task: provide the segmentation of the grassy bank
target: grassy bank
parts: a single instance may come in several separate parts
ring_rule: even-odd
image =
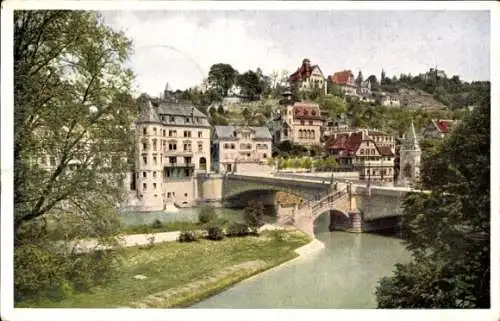
[[[302,233],[293,231],[265,231],[258,237],[226,238],[221,241],[202,240],[192,243],[179,243],[175,242],[158,244],[151,248],[134,247],[123,249],[123,257],[122,266],[113,279],[104,286],[93,288],[91,292],[74,294],[59,302],[42,300],[18,303],[16,307],[92,308],[106,308],[130,306],[141,306],[148,297],[154,302],[146,305],[152,307],[178,307],[187,306],[221,291],[239,281],[264,270],[280,264],[297,256],[294,250],[310,241],[309,237]],[[260,262],[256,265],[244,266],[247,262]],[[147,279],[135,279],[135,275],[144,275]],[[167,295],[157,295],[171,289]]]

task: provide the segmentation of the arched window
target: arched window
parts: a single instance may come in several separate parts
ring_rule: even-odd
[[[235,143],[231,144],[231,149],[235,149],[235,144],[233,144]]]
[[[205,157],[201,157],[199,163],[200,169],[202,170],[206,170],[207,168],[207,162]]]
[[[227,143],[224,144],[224,149],[229,149],[229,144]]]

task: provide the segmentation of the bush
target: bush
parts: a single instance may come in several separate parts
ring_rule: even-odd
[[[178,241],[181,242],[194,242],[198,240],[197,234],[193,231],[182,231],[180,235]]]
[[[155,219],[153,223],[152,222],[152,226],[154,229],[158,229],[163,227],[163,226],[162,222],[158,219]]]
[[[224,236],[223,232],[221,228],[217,226],[212,226],[207,229],[208,236],[206,237],[210,240],[214,240],[217,241],[222,240]]]
[[[247,224],[239,223],[231,223],[228,227],[226,235],[229,236],[247,236],[249,233],[249,228]]]
[[[252,229],[254,233],[258,231],[256,230],[264,224],[263,218],[264,214],[264,207],[262,203],[257,201],[250,201],[247,206],[244,210],[244,219],[246,224]]]
[[[199,222],[203,224],[206,224],[214,221],[217,219],[217,215],[213,206],[211,206],[207,205],[207,206],[202,207],[199,213]]]

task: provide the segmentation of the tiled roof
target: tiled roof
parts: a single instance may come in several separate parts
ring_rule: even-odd
[[[295,118],[314,119],[322,119],[321,112],[319,106],[315,104],[295,103],[293,107],[293,114]]]
[[[327,149],[343,150],[350,154],[354,154],[358,149],[362,141],[362,132],[355,132],[357,133],[347,134],[349,133],[339,135],[336,139],[332,139],[331,141],[327,143]]]
[[[439,132],[443,133],[447,133],[451,131],[456,122],[453,120],[443,120],[437,119],[439,120],[432,120],[432,121],[434,125],[438,130]]]
[[[215,134],[218,138],[223,138],[232,139],[236,138],[234,135],[235,131],[240,130],[238,129],[246,128],[243,126],[214,126]],[[267,127],[252,127],[248,126],[250,127],[246,127],[254,131],[254,138],[259,139],[272,139],[272,137]]]
[[[348,84],[348,81],[350,77],[353,77],[351,70],[342,70],[344,71],[336,72],[335,72],[333,76],[329,76],[331,82],[338,85],[344,85]]]
[[[188,116],[192,116],[196,117],[207,118],[207,116],[194,107],[192,104],[187,103],[162,101],[158,109],[158,113],[164,115]]]
[[[137,120],[138,123],[161,123],[160,119],[154,107],[152,106],[151,101],[148,101],[146,106],[143,107]]]
[[[317,68],[321,71],[321,70],[318,65],[305,65],[304,63],[306,60],[309,61],[308,59],[304,59],[304,60],[303,64],[299,67],[297,71],[293,73],[289,76],[289,80],[292,81],[304,80],[310,77],[314,69]]]

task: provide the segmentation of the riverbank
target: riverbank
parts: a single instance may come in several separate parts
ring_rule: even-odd
[[[97,287],[86,293],[73,294],[61,301],[52,301],[22,302],[15,307],[90,308],[143,307],[181,307],[188,306],[224,290],[242,280],[296,258],[299,254],[296,250],[311,242],[310,238],[301,232],[285,230],[265,231],[258,237],[251,236],[238,238],[226,238],[221,241],[202,240],[191,243],[165,242],[149,247],[131,247],[123,249],[122,266],[113,279],[105,285]]]

